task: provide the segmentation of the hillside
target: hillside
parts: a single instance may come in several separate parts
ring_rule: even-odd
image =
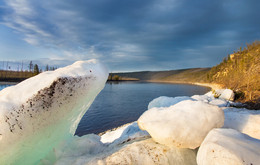
[[[205,83],[218,84],[226,88],[230,88],[236,92],[236,97],[239,101],[255,103],[259,104],[260,100],[260,40],[248,45],[242,51],[242,48],[238,51],[230,55],[226,58],[219,64],[211,68],[197,68],[176,70],[164,71],[147,71],[139,72],[117,73],[110,74],[110,77],[116,77],[112,80],[131,80],[154,81],[178,83]]]
[[[202,80],[206,81],[206,75],[210,68],[193,68],[191,69],[172,70],[166,71],[148,71],[136,72],[116,73],[112,73],[109,75],[113,77],[115,76],[119,76],[119,79],[124,80],[128,79],[129,78],[134,78],[143,81],[168,81],[185,83],[194,82],[202,82]]]
[[[207,77],[207,81],[224,85],[224,86],[233,90],[240,94],[240,99],[243,99],[247,101],[251,100],[258,102],[260,101],[260,41],[255,42],[247,45],[247,47],[242,50],[242,48],[238,51],[230,55],[226,58],[218,65],[214,67],[208,72]]]
[[[108,80],[113,81],[139,81],[137,80],[146,81],[168,82],[175,83],[205,83],[218,84],[224,87],[229,88],[235,91],[237,100],[244,102],[260,103],[260,41],[255,42],[247,45],[247,47],[243,49],[241,48],[237,51],[230,55],[226,58],[219,64],[211,68],[196,68],[175,70],[163,71],[143,71],[137,72],[115,73],[110,73]],[[25,71],[21,72],[11,71],[0,71],[0,81],[11,81],[18,82],[30,77],[36,75],[37,73]]]

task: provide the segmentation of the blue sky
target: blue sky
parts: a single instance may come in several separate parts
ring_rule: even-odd
[[[54,66],[62,66],[70,64],[77,60],[84,60],[96,58],[106,64],[110,71],[165,70],[199,67],[210,67],[216,65],[226,56],[246,44],[260,39],[260,23],[259,19],[260,15],[260,0],[195,0],[101,0],[97,1],[89,0],[80,0],[76,1],[66,0],[57,0],[53,1],[49,0],[40,1],[30,0],[0,0],[0,61],[27,62],[31,60],[41,66],[48,64]]]

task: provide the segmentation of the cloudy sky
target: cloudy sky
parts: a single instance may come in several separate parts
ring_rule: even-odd
[[[47,64],[54,66],[62,66],[70,64],[77,60],[85,60],[95,58],[106,64],[110,71],[164,70],[198,67],[208,67],[213,66],[220,62],[223,58],[246,43],[250,43],[260,39],[260,0],[96,0],[79,0],[75,1],[71,0],[45,0],[41,1],[33,0],[0,0],[0,61],[26,61],[30,60],[43,66]]]

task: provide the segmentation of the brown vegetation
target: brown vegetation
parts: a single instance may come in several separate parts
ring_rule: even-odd
[[[37,73],[26,71],[12,71],[4,70],[0,70],[0,81],[15,82],[19,82],[31,77],[36,75]]]
[[[260,102],[260,40],[248,45],[242,51],[242,48],[230,55],[226,58],[219,64],[211,68],[197,68],[176,70],[162,71],[145,71],[139,72],[117,73],[110,74],[108,78],[109,81],[136,81],[140,80],[147,81],[158,81],[162,82],[183,83],[210,83],[219,84],[236,92],[236,99],[243,102],[247,102],[249,106],[250,105],[255,106],[259,106]],[[39,73],[38,65],[33,68],[30,62],[30,71],[0,71],[0,81],[11,81],[18,82],[35,75]],[[49,66],[47,65],[45,70],[49,70]],[[54,66],[51,70],[55,70]]]
[[[125,77],[136,78],[140,80],[156,82],[161,82],[184,83],[205,83],[218,84],[226,88],[229,88],[235,91],[236,95],[236,100],[247,103],[254,109],[259,108],[260,100],[260,41],[255,42],[247,45],[247,47],[242,50],[242,48],[233,54],[230,55],[226,58],[219,64],[211,68],[197,68],[176,70],[164,71],[147,71],[139,72],[119,73],[115,74],[120,77]]]
[[[112,74],[110,72],[108,79],[108,81],[137,81],[140,80],[136,78],[126,77],[121,76]]]
[[[204,82],[206,79],[206,75],[210,68],[193,68],[189,69],[172,70],[166,71],[146,71],[136,72],[116,73],[112,75],[116,75],[120,77],[130,78],[134,78],[143,81],[174,81],[183,83],[198,82]]]
[[[223,84],[224,86],[233,90],[237,93],[238,99],[245,101],[255,101],[259,102],[260,94],[260,41],[255,42],[247,45],[247,47],[242,50],[242,48],[233,54],[230,55],[226,58],[218,65],[214,67],[208,72],[207,77],[207,81],[215,83]]]

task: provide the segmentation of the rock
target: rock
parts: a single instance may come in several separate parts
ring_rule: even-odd
[[[232,129],[212,129],[207,136],[200,147],[197,156],[197,161],[198,165],[256,165],[260,164],[260,140],[255,139]]]
[[[218,128],[223,126],[224,122],[224,113],[219,107],[202,102],[198,101],[185,100],[167,108],[153,108],[146,111],[141,116],[138,120],[138,124],[140,128],[147,131],[156,142],[166,145],[170,147],[175,146],[181,148],[189,148],[194,149],[200,146],[200,145],[210,130],[214,128]]]

